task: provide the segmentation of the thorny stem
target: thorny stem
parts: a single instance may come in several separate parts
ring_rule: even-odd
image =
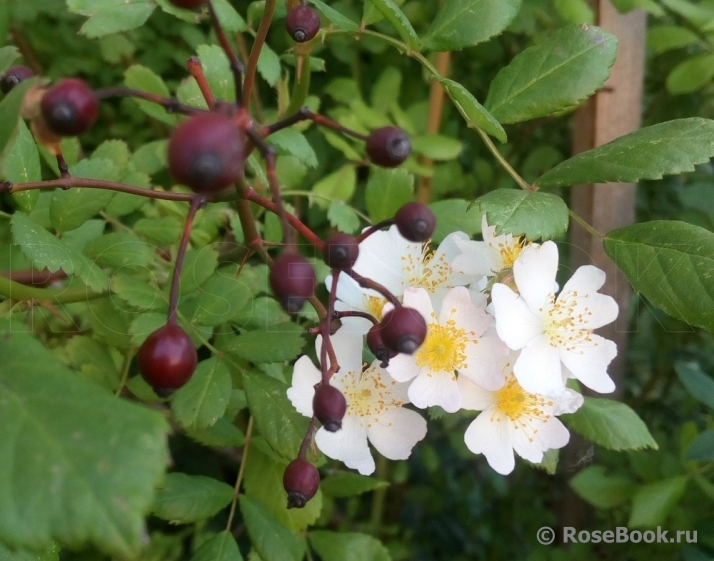
[[[195,56],[192,56],[187,60],[186,67],[191,76],[195,79],[201,93],[209,108],[213,107],[215,103],[215,98],[205,76],[201,62],[199,58]]]
[[[368,136],[357,132],[345,127],[334,121],[322,115],[314,113],[305,106],[297,111],[294,115],[288,117],[271,125],[264,127],[266,136],[305,120],[310,120],[316,123],[363,141],[367,140]]]
[[[265,41],[273,16],[274,11],[276,4],[276,0],[266,0],[264,11],[248,60],[243,88],[243,99],[246,106],[250,106],[250,101],[256,73],[259,56]]]
[[[385,287],[373,280],[369,278],[364,277],[358,273],[351,269],[344,271],[349,275],[363,288],[366,288],[374,290],[378,292],[386,299],[396,307],[401,307],[401,304],[395,296]]]
[[[147,92],[126,87],[114,87],[102,88],[94,91],[95,96],[100,100],[107,99],[113,97],[135,97],[155,103],[164,107],[170,113],[178,113],[188,115],[205,112],[207,110],[201,108],[193,107],[179,103],[177,99],[173,98],[168,98]]]
[[[69,176],[58,179],[37,182],[17,183],[13,183],[8,181],[0,182],[0,192],[5,192],[12,194],[23,191],[38,189],[63,188],[63,189],[76,188],[91,188],[117,191],[146,197],[156,199],[175,201],[191,201],[195,194],[169,192],[143,188],[117,182],[94,179],[70,177]]]
[[[242,96],[242,80],[244,68],[242,64],[238,59],[231,46],[221,26],[213,7],[212,2],[208,2],[208,7],[211,20],[213,26],[220,44],[229,61],[230,67],[234,77],[236,96],[236,103],[242,107],[243,94]]]
[[[198,210],[208,201],[204,194],[193,195],[190,205],[183,231],[175,263],[169,300],[169,309],[168,313],[167,324],[175,325],[177,321],[176,316],[176,309],[178,301],[180,277],[183,261],[188,244],[192,227],[193,221]]]
[[[226,531],[230,531],[233,521],[240,492],[240,490],[245,470],[246,461],[252,437],[253,423],[253,419],[252,415],[249,419],[246,431],[243,451],[237,476],[233,492],[233,497],[226,527]]]
[[[57,148],[58,152],[56,156],[57,166],[58,164],[58,169],[62,178],[66,178],[70,177],[68,165],[63,155],[60,147],[58,143]]]
[[[330,337],[330,327],[334,312],[334,302],[335,304],[338,281],[341,270],[337,270],[333,269],[333,275],[328,302],[327,317],[322,320],[321,364],[322,384],[328,384],[330,379],[339,369],[339,365],[336,358]],[[327,367],[327,357],[329,353],[330,365],[329,370]]]

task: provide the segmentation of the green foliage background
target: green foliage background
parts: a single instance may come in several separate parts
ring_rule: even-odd
[[[607,234],[606,246],[628,268],[618,247],[635,241],[660,255],[702,237],[691,277],[675,278],[669,292],[689,300],[669,310],[657,276],[636,287],[648,296],[633,298],[625,400],[641,416],[660,448],[636,451],[644,443],[607,441],[587,448],[575,463],[522,464],[508,478],[494,472],[462,442],[468,414],[442,416],[432,410],[428,436],[406,462],[379,462],[375,479],[350,473],[315,453],[324,477],[320,494],[302,511],[286,511],[281,470],[294,456],[308,422],[292,410],[284,391],[292,374],[288,363],[313,345],[301,333],[316,320],[308,311],[294,323],[268,294],[265,266],[253,259],[236,275],[245,253],[236,210],[228,202],[214,203],[198,214],[181,283],[181,321],[204,355],[197,374],[169,402],[160,400],[140,378],[133,356],[140,342],[164,321],[172,250],[176,249],[187,205],[101,191],[29,192],[2,199],[0,270],[61,269],[73,277],[61,309],[27,308],[4,299],[0,341],[0,561],[130,559],[173,561],[314,559],[461,561],[476,559],[710,559],[714,553],[712,284],[699,289],[691,278],[712,278],[714,1],[630,0],[616,2],[618,8],[650,11],[644,119],[647,126],[683,118],[620,141],[624,151],[663,138],[665,154],[625,158],[618,146],[559,165],[571,155],[570,111],[603,84],[615,52],[615,38],[602,34],[596,54],[579,24],[592,23],[593,14],[582,0],[513,0],[448,2],[455,12],[440,11],[438,1],[313,3],[323,11],[323,24],[336,24],[312,51],[309,91],[296,79],[293,45],[283,28],[285,5],[280,2],[259,64],[258,104],[252,109],[262,123],[288,113],[297,99],[361,133],[393,122],[410,133],[416,155],[395,171],[368,169],[362,145],[305,123],[269,139],[279,152],[278,177],[291,208],[322,236],[334,229],[357,233],[369,220],[380,221],[410,199],[425,177],[432,177],[432,207],[440,220],[435,240],[459,229],[475,235],[481,226],[475,200],[501,228],[533,238],[566,239],[568,186],[579,181],[641,181],[637,200],[638,223],[665,220],[663,240],[641,225]],[[202,104],[195,81],[186,78],[185,61],[197,52],[218,98],[233,99],[228,68],[206,19],[171,7],[167,1],[7,0],[0,5],[0,35],[46,77],[81,76],[97,88],[122,84]],[[98,124],[79,140],[62,141],[73,176],[152,186],[173,186],[166,169],[165,140],[177,119],[168,112],[130,99],[103,102]],[[698,544],[538,545],[535,531],[568,522],[562,519],[563,498],[570,487],[592,507],[588,530],[623,527],[698,531]],[[58,176],[52,156],[32,151],[32,136],[24,124],[0,120],[1,174],[16,181],[34,181]],[[439,136],[427,134],[430,50],[453,49],[449,79],[440,79],[456,104],[446,103]],[[587,416],[571,419],[567,424],[596,442],[610,421],[620,430],[639,421],[627,411],[593,399]],[[250,45],[265,3],[222,0],[221,23]],[[538,76],[528,76],[535,59],[547,70],[553,45],[565,45],[593,62],[572,61],[538,91]],[[224,531],[246,433],[253,427],[234,537]],[[458,19],[461,5],[495,10],[487,25],[460,28],[451,38],[439,32]],[[481,140],[487,134],[500,141],[496,148],[525,179],[548,192],[526,193],[496,161]],[[257,214],[266,241],[280,242],[280,223],[272,215]],[[424,47],[425,62],[402,54],[393,41]],[[392,40],[364,33],[357,42],[343,30],[358,29],[361,20]],[[265,182],[259,159],[247,163],[251,180]],[[124,422],[121,441],[106,440],[113,422]],[[111,291],[111,297],[69,298],[72,292]],[[156,410],[113,398],[122,391],[134,400],[153,402]],[[500,73],[519,53],[530,53],[522,66]],[[67,444],[86,437],[96,444],[90,452]],[[93,469],[111,473],[111,494]],[[535,78],[536,88],[518,96],[521,84]],[[170,475],[162,477],[165,460],[170,455]],[[75,513],[65,501],[81,500]]]

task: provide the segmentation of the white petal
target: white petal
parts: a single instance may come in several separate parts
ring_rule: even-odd
[[[398,355],[390,359],[386,370],[395,381],[402,382],[406,382],[417,376],[423,367],[418,366],[416,362],[416,356],[414,355],[398,354]]]
[[[563,298],[574,298],[575,306],[571,315],[579,319],[582,327],[596,329],[612,322],[616,319],[619,311],[618,305],[612,297],[596,292],[605,283],[605,272],[595,267],[590,265],[579,267],[563,288],[558,298],[559,302]],[[576,298],[572,295],[577,292]]]
[[[490,325],[492,318],[484,310],[480,309],[473,305],[470,292],[464,287],[455,287],[449,291],[443,301],[439,321],[440,325],[445,325],[448,320],[452,319],[456,322],[457,326],[468,331],[473,331],[476,337],[480,337]]]
[[[554,417],[549,418],[546,422],[536,421],[532,423],[532,427],[538,430],[534,433],[530,432],[526,433],[522,429],[514,430],[513,448],[517,454],[525,459],[534,463],[538,463],[542,461],[543,457],[543,452],[550,449],[556,449],[561,448],[567,444],[569,440],[569,432],[562,422]]]
[[[420,312],[425,319],[427,324],[435,321],[435,314],[429,294],[425,289],[411,287],[404,290],[403,306],[413,308]]]
[[[506,417],[499,420],[494,414],[494,408],[489,408],[481,413],[469,426],[465,432],[464,439],[467,446],[474,454],[483,453],[492,469],[501,474],[506,475],[512,472],[515,466],[515,460],[513,452],[511,428]]]
[[[287,391],[287,396],[297,411],[304,416],[311,417],[313,413],[312,404],[315,391],[313,386],[321,380],[321,373],[314,365],[308,356],[304,355],[295,362],[294,367],[291,387]]]
[[[509,354],[509,349],[498,337],[483,337],[475,344],[467,344],[465,350],[467,361],[467,367],[458,370],[459,375],[463,375],[484,389],[494,391],[502,387],[504,383],[504,377],[500,361]]]
[[[423,408],[437,405],[443,408],[447,412],[451,413],[460,410],[462,398],[457,383],[452,374],[444,372],[433,372],[430,374],[423,370],[414,380],[409,387],[408,394],[411,401],[416,407]]]
[[[362,351],[364,343],[362,334],[353,332],[341,326],[330,338],[341,371],[346,371],[361,372],[362,368]]]
[[[367,438],[367,430],[355,416],[347,415],[343,420],[341,429],[333,433],[320,428],[315,435],[315,442],[319,449],[328,457],[342,461],[349,468],[356,469],[363,475],[369,475],[374,472],[375,468],[374,460],[369,449]]]
[[[556,244],[550,240],[540,246],[530,245],[521,252],[514,264],[514,278],[520,294],[534,313],[538,313],[553,292],[553,288],[558,266],[558,250]]]
[[[379,418],[379,422],[371,424],[367,429],[368,439],[381,454],[390,460],[401,460],[406,459],[410,456],[413,446],[425,437],[427,426],[425,419],[415,411],[394,407],[386,410]]]
[[[609,364],[617,354],[617,348],[615,343],[593,333],[590,337],[592,343],[580,345],[573,351],[568,351],[561,349],[559,356],[572,375],[589,388],[599,393],[611,393],[615,388],[615,384],[606,371]]]
[[[497,396],[496,392],[486,390],[474,383],[468,378],[460,375],[456,381],[462,396],[462,409],[482,411],[495,405]],[[505,376],[503,376],[503,382],[505,385]]]
[[[542,334],[544,330],[542,317],[532,312],[524,300],[504,284],[497,283],[493,286],[491,294],[498,335],[510,348],[515,350],[523,348],[528,342]]]
[[[565,387],[562,392],[559,392],[557,396],[553,394],[546,396],[554,402],[553,414],[555,415],[570,414],[575,412],[583,405],[584,401],[583,396],[574,390]]]
[[[543,335],[531,341],[521,352],[514,366],[514,373],[519,383],[527,392],[542,395],[546,395],[563,387],[562,373],[559,349],[552,347],[547,336]]]
[[[468,275],[479,276],[493,275],[493,271],[498,268],[493,258],[493,252],[486,242],[466,240],[457,240],[456,243],[462,253],[453,260],[452,267],[457,271]]]
[[[361,275],[372,279],[386,287],[396,296],[401,296],[404,289],[404,263],[402,259],[405,255],[417,253],[421,255],[421,244],[409,242],[400,235],[395,225],[387,231],[374,232],[361,243],[359,255],[353,269]]]

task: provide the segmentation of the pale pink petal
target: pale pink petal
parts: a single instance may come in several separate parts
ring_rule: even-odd
[[[416,355],[399,354],[389,360],[389,363],[386,369],[390,376],[395,380],[399,382],[406,382],[417,376],[423,367],[418,366],[416,362]]]
[[[447,412],[451,413],[458,411],[461,406],[461,395],[454,376],[450,373],[442,372],[437,372],[427,373],[423,370],[414,380],[409,387],[408,393],[411,401],[416,407],[423,408],[434,406],[439,406]]]
[[[328,457],[342,461],[349,468],[356,469],[363,475],[369,475],[375,471],[375,464],[368,445],[366,427],[362,426],[360,420],[348,414],[342,421],[342,428],[336,432],[329,432],[322,428],[318,430],[315,436],[315,442],[318,448]]]
[[[459,375],[465,376],[478,385],[487,390],[494,391],[502,387],[504,383],[504,377],[500,361],[509,354],[509,349],[498,337],[483,337],[475,344],[467,344],[465,349],[466,359],[466,366],[459,369]]]
[[[581,344],[571,351],[561,349],[559,356],[572,375],[589,388],[599,393],[611,393],[615,388],[615,384],[607,373],[607,367],[617,354],[617,348],[615,343],[600,336],[594,334],[590,335],[591,342],[587,344]]]
[[[539,246],[531,245],[523,249],[514,264],[514,278],[520,294],[533,312],[538,314],[553,292],[553,285],[558,267],[558,250],[556,244],[550,240]]]
[[[408,458],[415,444],[425,438],[427,426],[425,419],[415,411],[395,407],[387,410],[380,415],[378,423],[373,423],[367,427],[368,439],[377,450],[385,457],[392,460],[403,460]]]
[[[486,390],[474,383],[468,378],[460,375],[456,381],[462,396],[462,409],[482,411],[491,407],[496,403],[497,393],[493,391]],[[503,376],[502,381],[505,385],[505,376]]]
[[[498,335],[510,348],[515,350],[523,348],[528,342],[541,335],[544,330],[542,317],[533,313],[523,299],[504,284],[497,283],[493,286],[491,294]]]
[[[316,368],[308,356],[304,355],[295,362],[294,367],[291,387],[287,391],[288,398],[299,413],[310,418],[313,413],[312,405],[314,394],[314,385],[318,383],[321,379],[320,371]]]
[[[511,428],[507,417],[499,418],[494,408],[489,408],[481,413],[469,426],[465,432],[464,439],[467,446],[473,453],[484,454],[491,468],[502,475],[506,475],[512,472],[515,466],[515,460],[513,450]]]
[[[469,291],[464,287],[455,287],[448,292],[443,301],[439,321],[440,325],[445,325],[449,319],[454,319],[459,328],[469,331],[473,331],[476,337],[481,336],[491,323],[492,319],[484,310],[480,309],[473,305]]]
[[[547,336],[543,335],[532,340],[527,346],[523,348],[514,366],[514,373],[519,383],[527,392],[536,394],[545,395],[557,390],[563,386],[559,350],[551,345]]]

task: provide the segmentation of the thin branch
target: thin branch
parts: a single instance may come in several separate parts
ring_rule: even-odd
[[[152,102],[162,106],[170,113],[178,113],[188,115],[205,112],[205,109],[190,106],[182,104],[175,98],[168,98],[147,92],[126,87],[114,87],[102,88],[94,91],[95,96],[101,101],[113,97],[134,97]]]
[[[232,501],[228,519],[225,530],[230,531],[233,521],[240,492],[240,489],[244,475],[246,462],[252,437],[253,423],[253,418],[252,415],[249,419],[246,431],[244,446],[238,473],[234,488]]]
[[[259,56],[266,39],[272,20],[276,4],[276,0],[266,0],[264,11],[249,57],[243,87],[243,99],[246,106],[250,106],[252,90],[254,85]]]

